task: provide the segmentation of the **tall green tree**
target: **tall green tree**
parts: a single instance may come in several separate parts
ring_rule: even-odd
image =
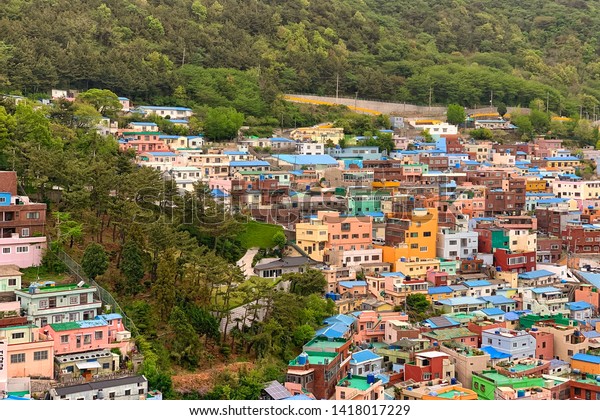
[[[228,139],[232,139],[236,136],[244,121],[244,115],[238,112],[233,108],[218,107],[209,109],[204,120],[204,135],[210,139],[218,141]]]
[[[464,123],[466,118],[466,113],[464,107],[460,105],[456,104],[450,104],[447,108],[447,120],[449,124],[458,125]]]
[[[171,315],[176,299],[176,281],[178,274],[178,266],[173,252],[167,251],[161,254],[158,264],[156,280],[152,284],[152,293],[156,301],[159,314],[162,321],[167,320]]]
[[[120,268],[126,280],[126,288],[131,295],[136,294],[140,288],[139,282],[143,277],[145,273],[142,252],[137,243],[131,240],[127,240],[123,246],[120,264]]]
[[[90,279],[95,280],[97,276],[104,274],[109,266],[109,261],[108,256],[103,246],[97,243],[90,243],[86,248],[83,255],[81,265],[84,272]]]

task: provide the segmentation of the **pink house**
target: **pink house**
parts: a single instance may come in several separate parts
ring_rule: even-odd
[[[122,317],[118,314],[98,315],[94,320],[79,321],[50,324],[40,328],[40,335],[47,337],[54,341],[54,354],[59,355],[83,352],[97,349],[116,348],[120,349],[122,354],[128,353],[132,345],[130,332],[125,330],[122,320]]]
[[[4,238],[0,238],[0,247],[2,251],[0,253],[0,265],[12,264],[16,265],[20,268],[26,268],[34,266],[39,266],[46,246],[46,237],[21,237],[15,232],[12,237]]]
[[[408,315],[398,312],[378,312],[371,310],[367,311],[362,311],[357,317],[357,330],[354,336],[354,340],[356,344],[363,343],[380,342],[384,342],[386,331],[386,325],[390,322],[408,322]]]

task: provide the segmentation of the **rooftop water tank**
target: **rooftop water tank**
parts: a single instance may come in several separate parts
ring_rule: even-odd
[[[520,389],[520,390],[517,391],[517,396],[518,398],[522,398],[526,396],[525,390]]]
[[[458,381],[457,382],[457,378],[453,377],[451,379],[451,385],[456,385]]]
[[[571,371],[575,374],[579,374],[580,373],[580,369],[576,368]]]
[[[408,392],[409,391],[412,391],[413,389],[413,387],[409,387],[411,386],[407,387]]]
[[[367,373],[367,384],[371,384],[375,383],[375,375],[373,373],[369,373],[368,375]]]
[[[438,395],[438,393],[434,391],[433,391],[429,393],[430,396],[437,397]]]
[[[347,377],[349,378],[347,379],[352,379],[352,373],[353,372],[349,371]]]
[[[539,330],[535,327],[533,327],[532,326],[531,331],[537,331]]]
[[[305,365],[308,361],[308,355],[305,351],[298,356],[298,364],[301,365]]]
[[[600,375],[597,375],[595,379],[596,379],[597,382],[600,382]]]

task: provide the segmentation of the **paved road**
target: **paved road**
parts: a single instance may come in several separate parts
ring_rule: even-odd
[[[430,117],[440,117],[445,115],[446,107],[438,106],[421,106],[403,103],[398,103],[377,101],[348,98],[340,98],[312,95],[290,94],[284,96],[288,100],[294,102],[320,104],[332,105],[336,104],[345,105],[359,113],[375,115],[382,114],[394,114],[411,117],[427,116]],[[496,112],[496,108],[487,107],[489,108],[467,109],[467,114],[478,113],[487,113]],[[529,108],[519,108],[524,113],[529,113]],[[514,112],[518,108],[508,107],[508,112]]]
[[[250,248],[242,258],[237,262],[237,266],[241,268],[247,278],[254,275],[252,263],[254,257],[258,252],[259,248]]]

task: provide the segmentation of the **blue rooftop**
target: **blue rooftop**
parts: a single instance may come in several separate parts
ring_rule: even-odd
[[[382,358],[382,357],[367,349],[368,350],[363,350],[352,354],[352,358],[350,362],[352,364],[364,363],[365,362],[375,360]]]
[[[281,154],[272,156],[287,163],[298,165],[333,165],[338,166],[338,161],[329,155],[299,155]]]
[[[295,141],[287,138],[279,137],[275,137],[268,139],[272,142],[283,142],[287,143],[292,142],[290,143],[295,143]]]
[[[282,399],[285,400],[310,400],[312,401],[314,399],[304,394],[298,394],[293,396]]]
[[[522,279],[536,279],[538,278],[551,276],[556,275],[552,272],[547,270],[534,270],[536,271],[532,271],[523,273],[521,273],[517,276]]]
[[[226,155],[248,155],[248,152],[242,151],[224,151],[223,154]]]
[[[506,313],[500,309],[496,308],[486,308],[481,310],[485,315],[490,316],[494,316],[503,315]]]
[[[446,299],[438,301],[440,304],[445,305],[451,306],[466,305],[482,305],[484,302],[478,298],[472,297],[456,297],[458,298],[454,298]]]
[[[466,165],[480,165],[481,163],[477,161],[471,160],[463,160],[462,163]]]
[[[591,355],[589,354],[578,353],[572,356],[572,360],[587,362],[587,363],[600,364],[600,356]]]
[[[489,281],[485,280],[471,280],[469,281],[464,281],[463,284],[468,287],[479,287],[490,286],[491,284]]]
[[[157,124],[153,122],[131,122],[130,125],[137,126],[157,126]]]
[[[167,156],[172,157],[176,156],[176,153],[172,152],[144,152],[152,156],[160,157],[164,157]]]
[[[264,166],[270,166],[269,162],[259,160],[255,160],[253,161],[233,161],[229,163],[230,168],[231,167],[245,167]]]
[[[184,119],[170,119],[169,121],[174,124],[188,124],[189,122],[188,120]]]
[[[440,286],[438,287],[429,287],[428,290],[428,294],[430,295],[434,294],[447,293],[452,293],[453,291],[453,289],[448,286]]]
[[[181,137],[177,135],[159,135],[159,139],[177,139]]]
[[[568,156],[566,157],[548,157],[544,158],[544,160],[549,161],[580,161],[580,159],[576,157],[572,156]]]
[[[400,277],[405,278],[405,275],[401,272],[382,272],[378,274],[383,277]]]
[[[576,311],[589,309],[592,308],[592,305],[584,301],[578,301],[574,302],[570,302],[566,304],[567,308],[572,311]]]
[[[440,328],[444,328],[457,326],[461,323],[450,317],[444,316],[440,316],[438,317],[434,317],[426,319],[423,323],[429,325],[433,329]]]
[[[321,329],[316,332],[315,336],[323,336],[327,338],[342,338],[349,330],[349,326],[342,323],[334,323],[336,324],[329,325]]]
[[[216,198],[224,198],[229,197],[229,193],[228,195],[226,192],[219,189],[212,189],[211,191],[211,195]]]
[[[160,106],[139,106],[138,108],[141,110],[165,110],[186,111],[192,111],[192,109],[190,108],[184,107],[180,107]]]
[[[479,298],[494,305],[509,304],[514,304],[515,300],[506,297],[501,295],[497,295],[493,296],[482,296]]]
[[[108,314],[103,314],[96,316],[96,319],[103,319],[107,321],[118,319],[122,319],[122,315],[121,315],[117,313],[110,313]]]
[[[506,321],[515,321],[519,319],[522,316],[533,312],[530,310],[524,310],[520,311],[511,311],[506,313],[504,317]]]
[[[600,274],[595,273],[591,273],[587,271],[578,271],[577,273],[582,277],[589,283],[594,285],[595,286],[600,288]]]
[[[542,287],[534,288],[533,287],[532,292],[536,294],[554,294],[562,292],[557,288],[550,286],[547,287]]]
[[[359,287],[365,287],[367,286],[367,282],[365,281],[342,281],[337,284],[342,285],[340,286],[348,288]]]
[[[329,325],[331,325],[337,323],[341,323],[349,326],[355,324],[353,323],[357,320],[353,317],[348,315],[341,314],[340,314],[333,316],[329,317],[324,320],[324,324]]]
[[[490,356],[492,360],[505,359],[510,358],[510,354],[505,353],[501,352],[490,346],[483,346],[485,347],[481,347],[481,350],[490,355]]]

